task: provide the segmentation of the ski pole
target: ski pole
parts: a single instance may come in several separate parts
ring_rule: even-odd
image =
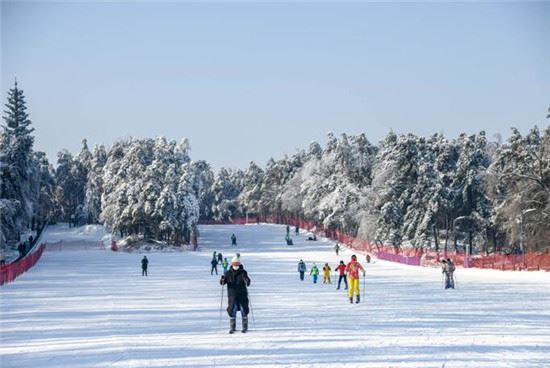
[[[224,289],[224,285],[222,285],[222,290],[220,304],[219,322],[219,328],[221,329],[222,314],[223,304]]]
[[[365,272],[363,275],[363,300],[365,300],[365,283],[366,285],[365,281],[366,277],[365,276]]]
[[[248,297],[248,300],[251,314],[254,328],[255,330],[256,328],[254,316],[253,309],[251,302],[251,299],[249,295]]]

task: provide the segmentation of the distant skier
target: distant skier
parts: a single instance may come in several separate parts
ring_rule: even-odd
[[[145,255],[141,261],[142,271],[142,276],[148,276],[147,272],[148,266],[149,261],[148,260],[146,256]]]
[[[286,236],[289,237],[290,233],[290,226],[288,225],[286,225]]]
[[[304,275],[306,271],[306,265],[302,259],[301,259],[299,263],[298,264],[298,271],[300,275],[300,278],[303,282],[304,278]]]
[[[225,274],[228,270],[228,263],[227,258],[224,258],[223,263],[222,261],[222,265],[224,273]]]
[[[334,249],[337,256],[339,255],[339,253],[340,247],[338,243],[336,242]]]
[[[450,258],[446,259],[448,260],[443,260],[442,263],[442,272],[445,276],[445,289],[449,289],[450,288],[454,289],[454,272],[456,268],[454,264]]]
[[[346,268],[347,273],[349,278],[349,288],[348,292],[350,301],[350,303],[353,303],[353,299],[354,291],[356,294],[356,303],[360,303],[360,298],[359,275],[360,269],[365,277],[365,271],[362,265],[359,262],[358,264],[356,255],[351,255],[351,262],[349,262]]]
[[[216,275],[218,275],[217,267],[218,263],[217,258],[214,256],[211,261],[211,274],[212,276],[215,270]]]
[[[331,277],[330,279],[331,273],[331,269],[327,262],[324,266],[323,269],[323,283],[326,284],[331,284]]]
[[[223,260],[223,256],[221,252],[219,254],[218,252],[217,258],[218,264],[222,264]]]
[[[310,271],[310,275],[314,276],[313,277],[313,283],[316,284],[318,279],[319,271],[315,263],[314,263]]]
[[[295,228],[295,235],[298,236],[299,234],[299,228],[298,224]]]
[[[237,246],[237,239],[234,233],[233,235],[232,233],[231,238],[231,245],[233,246]]]
[[[239,257],[234,257],[232,260],[230,270],[221,277],[220,284],[223,285],[227,284],[228,292],[228,304],[227,311],[230,318],[230,328],[229,333],[232,334],[236,331],[236,317],[237,311],[241,311],[242,321],[242,332],[245,333],[248,329],[248,321],[247,316],[249,312],[249,302],[247,288],[252,283],[247,273],[241,263]]]
[[[348,288],[348,286],[346,274],[346,266],[342,260],[341,260],[339,265],[334,270],[339,272],[339,276],[337,290],[339,290],[341,285],[341,281],[343,280],[345,284],[345,290],[349,289]]]
[[[287,245],[293,245],[293,241],[291,237],[288,234],[285,239]]]

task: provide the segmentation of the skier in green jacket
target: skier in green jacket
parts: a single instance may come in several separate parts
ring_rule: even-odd
[[[310,271],[310,275],[314,276],[313,277],[313,283],[317,284],[318,274],[319,276],[319,271],[315,263],[314,263]]]

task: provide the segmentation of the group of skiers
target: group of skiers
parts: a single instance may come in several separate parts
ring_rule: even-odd
[[[344,281],[345,287],[348,292],[350,303],[353,303],[354,293],[356,297],[356,303],[360,302],[359,272],[362,272],[364,278],[365,276],[365,269],[357,260],[357,256],[352,254],[350,262],[346,265],[342,259],[339,264],[335,269],[339,275],[337,290],[341,289],[341,282]],[[331,279],[331,268],[327,262],[323,267],[323,284],[332,284]],[[319,276],[319,270],[315,262],[309,271],[314,284],[316,284]],[[304,281],[304,275],[307,270],[305,262],[301,259],[298,264],[298,271],[300,276],[300,280]],[[349,282],[349,288],[348,285],[348,280]]]
[[[229,265],[227,258],[224,258],[221,252],[219,253],[215,252],[214,250],[212,257],[210,264],[211,264],[211,276],[215,272],[216,275],[218,275],[218,271],[217,268],[218,264],[221,264],[223,268],[223,273],[227,272]]]

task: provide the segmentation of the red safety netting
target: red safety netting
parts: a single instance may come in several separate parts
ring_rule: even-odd
[[[24,257],[17,261],[6,265],[0,266],[0,285],[14,281],[18,276],[22,274],[35,265],[40,258],[46,246],[45,244],[41,244],[36,251],[32,252],[28,254]]]
[[[438,266],[442,259],[450,258],[457,266],[506,270],[541,270],[550,271],[550,252],[530,252],[523,255],[508,255],[500,254],[467,256],[466,254],[452,251],[427,251],[421,248],[408,247],[406,248],[383,245],[374,245],[367,241],[355,238],[338,230],[326,229],[323,225],[319,225],[309,221],[282,216],[252,216],[254,217],[232,219],[225,222],[210,221],[201,221],[201,224],[252,224],[261,222],[281,224],[286,224],[304,229],[339,242],[359,252],[374,254],[380,259],[411,265],[424,266]]]

